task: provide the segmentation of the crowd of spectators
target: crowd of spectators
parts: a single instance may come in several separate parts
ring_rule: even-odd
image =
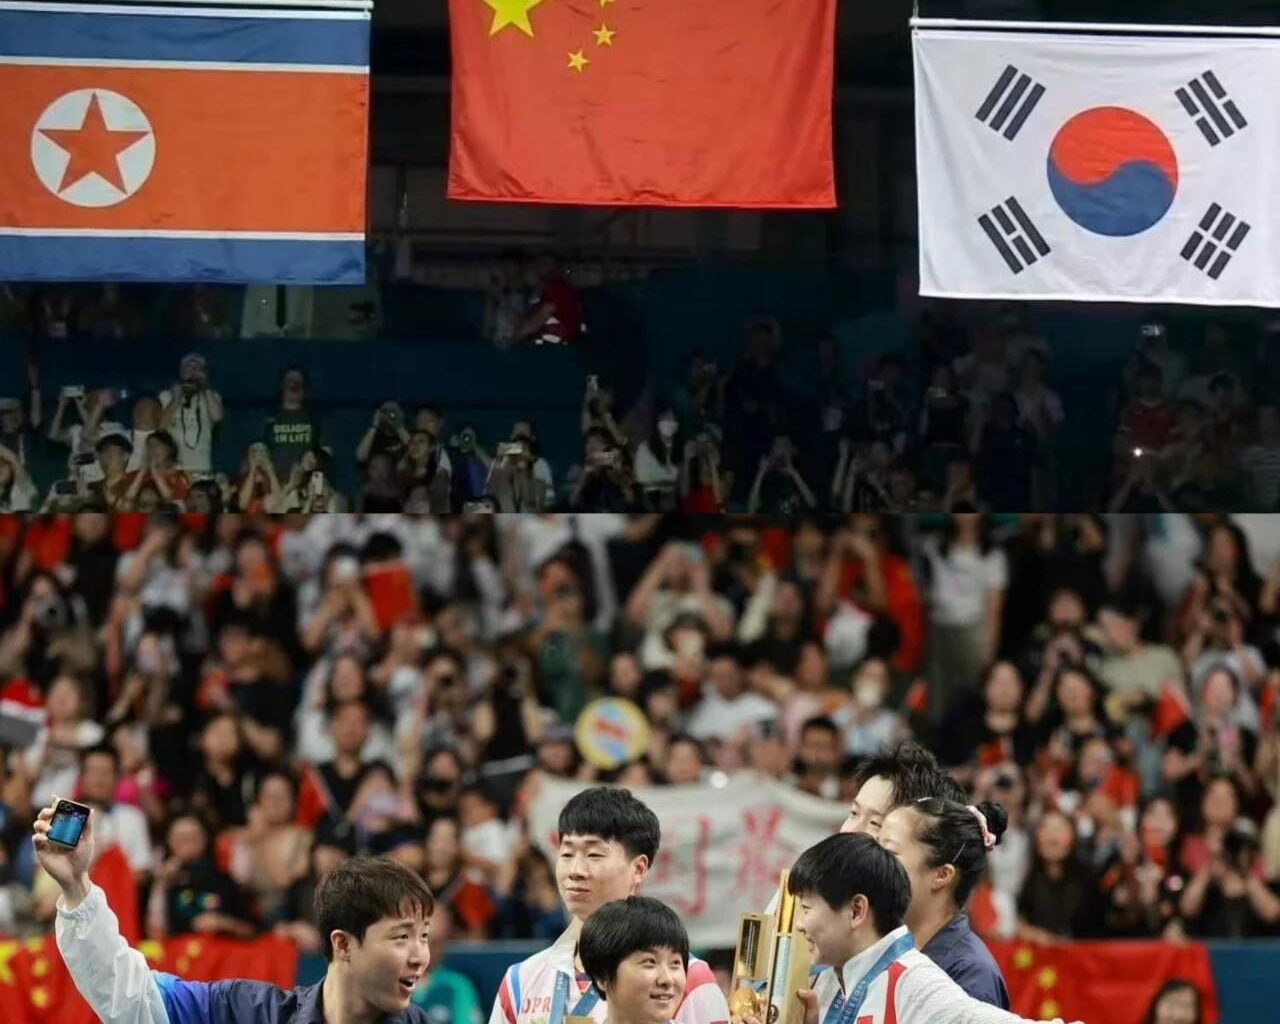
[[[58,793],[99,807],[101,836],[128,857],[151,936],[191,931],[244,937],[270,929],[316,949],[309,899],[318,879],[345,855],[387,853],[424,874],[460,936],[552,939],[566,923],[550,866],[525,829],[530,796],[548,775],[638,786],[694,783],[749,769],[845,802],[857,760],[910,736],[924,742],[976,797],[1003,803],[1011,820],[973,914],[990,934],[1059,941],[1065,938],[1280,935],[1280,701],[1280,526],[1268,517],[890,517],[863,513],[829,521],[622,516],[154,515],[0,518],[0,931],[23,933],[49,928],[57,889],[36,872],[27,835],[33,812]],[[652,725],[651,747],[635,762],[605,773],[582,758],[571,729],[588,701],[603,694],[635,701]]]
[[[479,430],[460,410],[413,400],[411,386],[370,410],[367,430],[351,450],[311,399],[305,368],[292,366],[281,375],[278,400],[252,444],[217,465],[214,442],[228,411],[218,390],[219,370],[195,352],[180,360],[170,386],[156,393],[131,389],[128,381],[87,381],[43,393],[37,358],[30,361],[27,380],[0,391],[0,511],[367,511],[371,512],[550,511],[807,513],[1074,510],[1151,512],[1278,508],[1280,496],[1280,366],[1270,354],[1275,332],[1255,324],[1232,333],[1216,322],[1177,325],[1178,342],[1156,321],[1143,327],[1121,372],[1109,370],[1078,415],[1113,427],[1111,444],[1063,445],[1070,409],[1054,382],[1054,348],[1033,326],[1025,306],[924,305],[909,345],[846,366],[850,349],[833,337],[785,339],[780,323],[765,317],[746,323],[740,352],[729,360],[694,350],[676,379],[625,388],[591,373],[583,381],[579,449],[549,451],[529,410],[513,409],[510,431]],[[477,332],[496,346],[581,346],[590,340],[583,300],[560,264],[511,256],[497,264]],[[107,284],[100,293],[0,290],[0,330],[40,337],[129,337],[140,319],[125,290]],[[166,328],[175,339],[210,340],[233,335],[208,290],[196,288],[177,302]],[[783,370],[803,348],[816,368],[814,383],[801,386]]]

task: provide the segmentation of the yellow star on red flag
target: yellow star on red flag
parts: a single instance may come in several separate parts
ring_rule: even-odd
[[[15,977],[12,969],[9,965],[10,961],[19,953],[19,944],[15,941],[2,941],[0,945],[0,982],[9,985],[15,984]]]
[[[489,34],[493,36],[507,26],[513,26],[532,38],[534,34],[529,12],[543,0],[483,0],[495,12]]]
[[[584,70],[586,65],[591,62],[585,55],[584,51],[580,49],[569,54],[568,67],[580,73]]]
[[[609,28],[606,24],[602,24],[600,28],[592,31],[596,38],[597,45],[602,46],[611,46],[613,39],[617,32]]]

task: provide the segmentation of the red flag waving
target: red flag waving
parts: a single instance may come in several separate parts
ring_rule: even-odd
[[[1130,1024],[1144,1019],[1158,991],[1168,981],[1175,979],[1190,981],[1204,996],[1204,1024],[1215,1024],[1218,1019],[1217,993],[1207,948],[1200,944],[1176,945],[1166,943],[1109,941],[1077,943],[1052,947],[1035,946],[1022,943],[989,943],[1005,978],[1015,1014],[1041,1019],[1087,1020],[1088,1024]]]
[[[1155,738],[1166,738],[1187,722],[1192,721],[1192,707],[1180,683],[1164,683],[1156,706],[1152,731]]]
[[[453,71],[452,149],[448,196],[459,199],[613,205],[726,206],[769,208],[829,208],[835,205],[831,126],[836,0],[450,0]]]
[[[99,1024],[98,1018],[78,992],[58,950],[52,934],[22,941],[0,939],[0,1020],[7,1024]],[[162,942],[144,941],[139,946],[153,970],[175,973],[191,981],[212,981],[227,978],[242,978],[265,981],[286,989],[296,985],[297,949],[291,942],[270,936],[248,942],[205,936],[181,936]]]
[[[109,904],[117,915],[121,935],[131,944],[136,944],[142,937],[141,920],[137,887],[132,870],[124,853],[118,845],[112,844],[100,855],[91,871],[91,880],[103,889]]]

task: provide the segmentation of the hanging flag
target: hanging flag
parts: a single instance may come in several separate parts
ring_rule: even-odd
[[[0,9],[0,280],[109,280],[353,283],[363,282],[367,141],[369,11],[350,1],[340,11],[296,4],[287,11],[228,7],[25,3],[18,0]]]
[[[454,199],[585,204],[783,208],[829,208],[835,206],[831,133],[835,0],[450,0],[453,67],[452,146],[448,193]]]
[[[920,21],[914,34],[921,294],[941,297],[1166,302],[1280,306],[1280,265],[1271,181],[1280,170],[1280,137],[1270,128],[1268,114],[1280,85],[1280,39],[1195,37],[1108,33],[992,31],[934,27]]]

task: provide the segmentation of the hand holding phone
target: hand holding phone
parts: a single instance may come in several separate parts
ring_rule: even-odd
[[[90,885],[88,871],[93,858],[94,846],[92,811],[87,805],[55,797],[52,805],[41,810],[33,827],[33,843],[37,857],[41,865],[63,890],[66,903],[69,910],[88,894]]]

